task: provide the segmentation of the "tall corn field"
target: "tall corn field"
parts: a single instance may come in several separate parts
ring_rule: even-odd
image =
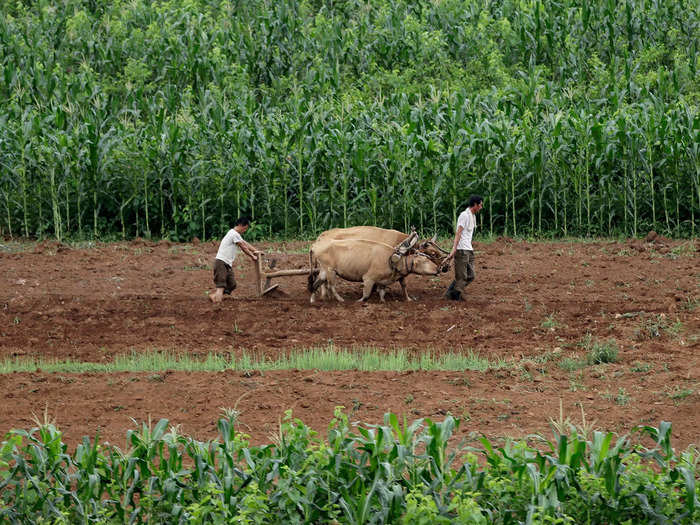
[[[239,214],[253,217],[258,235],[308,235],[331,227],[365,224],[448,233],[472,192],[486,197],[481,228],[494,235],[639,235],[653,229],[671,236],[697,235],[700,222],[700,77],[697,60],[700,37],[700,6],[697,2],[462,0],[412,1],[302,0],[261,1],[189,0],[184,2],[71,0],[26,2],[3,1],[0,29],[0,235],[93,238],[167,237],[177,240],[219,237]]]

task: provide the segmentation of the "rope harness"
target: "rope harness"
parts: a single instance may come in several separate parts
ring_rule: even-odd
[[[426,257],[437,264],[438,268],[438,272],[446,272],[449,268],[450,262],[442,258],[439,264],[436,260],[439,257],[433,257],[420,251],[416,251],[412,253],[414,244],[418,238],[414,231],[411,236],[416,235],[412,243],[408,244],[405,241],[397,246],[394,250],[388,261],[394,275],[398,275],[405,276],[413,272],[415,265],[415,257],[420,256]],[[447,254],[433,240],[425,242],[423,246],[428,245],[432,246],[440,252]],[[403,260],[403,273],[401,269],[401,263]],[[409,263],[409,254],[412,256]],[[402,247],[404,251],[402,254]]]
[[[395,275],[408,275],[412,270],[415,264],[413,258],[411,258],[410,267],[409,266],[408,255],[401,255],[397,250],[388,258],[389,265]],[[401,264],[403,261],[404,272],[401,271]]]
[[[417,252],[413,253],[409,260],[409,254],[401,255],[397,249],[389,258],[389,263],[390,267],[394,273],[402,276],[406,276],[414,271],[416,257],[421,256],[430,259],[429,256],[421,252]],[[401,262],[403,262],[404,272],[401,271]]]

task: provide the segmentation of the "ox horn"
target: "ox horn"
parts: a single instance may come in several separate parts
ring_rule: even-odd
[[[426,248],[431,245],[435,245],[437,238],[437,234],[435,234],[432,238],[424,240],[418,244],[418,249],[421,250]]]
[[[449,252],[441,248],[437,243],[437,233],[435,233],[431,239],[427,241],[426,242],[425,244],[434,246],[437,249],[442,253],[446,255],[450,253]]]
[[[418,236],[417,232],[413,231],[410,235],[395,248],[395,251],[402,256],[407,254],[414,246],[418,240]]]
[[[443,249],[435,242],[430,241],[432,242],[430,244],[436,248],[442,253],[446,255],[450,253],[449,252]]]

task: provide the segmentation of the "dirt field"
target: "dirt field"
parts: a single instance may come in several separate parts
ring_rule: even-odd
[[[674,444],[680,448],[700,441],[700,240],[672,241],[658,237],[654,242],[619,241],[531,243],[506,239],[476,244],[477,280],[470,286],[467,303],[447,302],[442,296],[452,273],[433,278],[413,276],[407,282],[416,302],[402,302],[397,284],[382,305],[375,294],[367,305],[353,302],[361,295],[361,284],[346,283],[339,290],[349,301],[309,304],[305,276],[277,279],[282,291],[261,299],[256,296],[251,262],[242,254],[236,262],[237,291],[216,307],[205,296],[212,286],[210,264],[219,243],[174,244],[137,241],[74,248],[53,242],[29,243],[0,242],[0,358],[36,357],[106,362],[121,354],[167,350],[202,356],[210,352],[238,354],[244,351],[273,358],[281,353],[314,346],[401,348],[416,354],[427,350],[473,352],[492,361],[507,360],[509,367],[485,372],[326,372],[303,370],[246,374],[229,371],[217,373],[143,373],[87,374],[15,373],[0,375],[0,434],[17,427],[28,428],[46,410],[64,432],[70,444],[99,430],[101,437],[122,447],[126,430],[137,421],[167,417],[183,431],[203,439],[213,437],[220,408],[235,406],[241,411],[242,428],[256,443],[268,442],[286,408],[323,433],[336,405],[344,405],[355,420],[378,424],[386,411],[438,420],[448,412],[465,419],[461,432],[518,437],[549,430],[548,418],[558,418],[561,398],[565,416],[580,424],[582,405],[587,421],[602,429],[626,432],[638,423],[656,425],[662,420],[672,420]],[[589,333],[594,340],[615,339],[619,348],[619,362],[570,370],[565,363],[585,358],[584,338]],[[279,269],[306,267],[308,242],[258,244]]]

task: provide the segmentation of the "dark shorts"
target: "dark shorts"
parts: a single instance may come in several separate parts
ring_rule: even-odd
[[[236,288],[237,284],[234,277],[234,273],[231,267],[227,264],[219,259],[215,259],[213,267],[213,277],[216,288],[224,288],[224,294],[230,294]]]

